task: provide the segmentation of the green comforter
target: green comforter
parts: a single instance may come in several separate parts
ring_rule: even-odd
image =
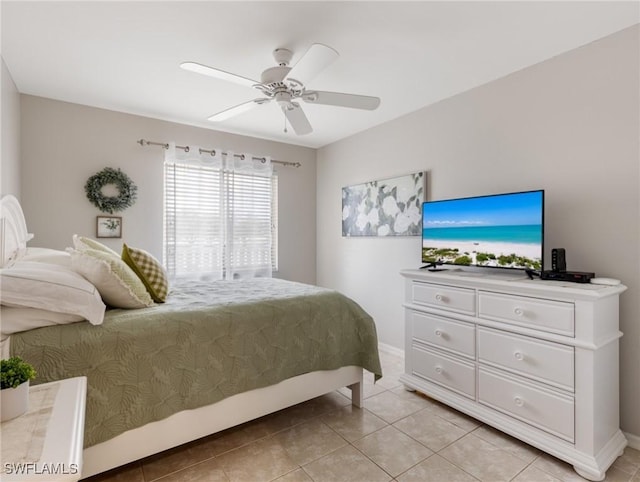
[[[374,373],[377,380],[381,375],[374,321],[356,303],[335,291],[276,279],[255,279],[241,281],[185,282],[175,287],[165,304],[138,310],[109,310],[102,325],[94,326],[86,322],[52,326],[15,334],[11,338],[11,352],[34,364],[38,374],[35,384],[82,375],[88,377],[88,387],[84,443],[86,447],[105,441],[123,432],[169,416],[175,412],[211,404],[231,395],[274,384],[287,378],[317,370],[329,370],[350,365],[360,366]]]

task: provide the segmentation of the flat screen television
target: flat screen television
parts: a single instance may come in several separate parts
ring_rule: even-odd
[[[544,216],[544,190],[532,191],[423,202],[422,211],[422,261],[426,263],[449,264],[463,266],[478,266],[500,268],[541,270],[543,266]]]

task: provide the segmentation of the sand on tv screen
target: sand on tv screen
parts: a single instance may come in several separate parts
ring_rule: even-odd
[[[544,226],[544,190],[457,199],[425,202],[423,206],[422,261],[426,263],[439,262],[458,265],[540,270],[542,266]]]

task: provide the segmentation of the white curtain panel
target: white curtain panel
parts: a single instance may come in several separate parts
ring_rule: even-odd
[[[273,172],[270,158],[258,159],[247,153],[237,156],[229,152],[225,158],[225,182],[227,226],[226,273],[227,279],[235,279],[257,277],[272,277],[271,243],[272,229],[271,209],[272,185],[271,180]]]

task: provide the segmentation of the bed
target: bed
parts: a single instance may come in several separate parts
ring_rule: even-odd
[[[346,386],[351,388],[353,405],[362,406],[363,369],[373,373],[377,380],[381,375],[374,322],[354,301],[332,290],[275,279],[258,278],[244,281],[184,281],[175,285],[165,303],[141,309],[111,309],[106,311],[102,323],[95,325],[86,320],[40,327],[10,334],[3,342],[3,355],[18,355],[35,365],[38,375],[35,383],[82,375],[87,376],[88,387],[82,476],[87,477],[262,416]],[[4,276],[21,263],[20,258],[29,259],[28,234],[19,203],[10,195],[2,199],[1,248]]]

